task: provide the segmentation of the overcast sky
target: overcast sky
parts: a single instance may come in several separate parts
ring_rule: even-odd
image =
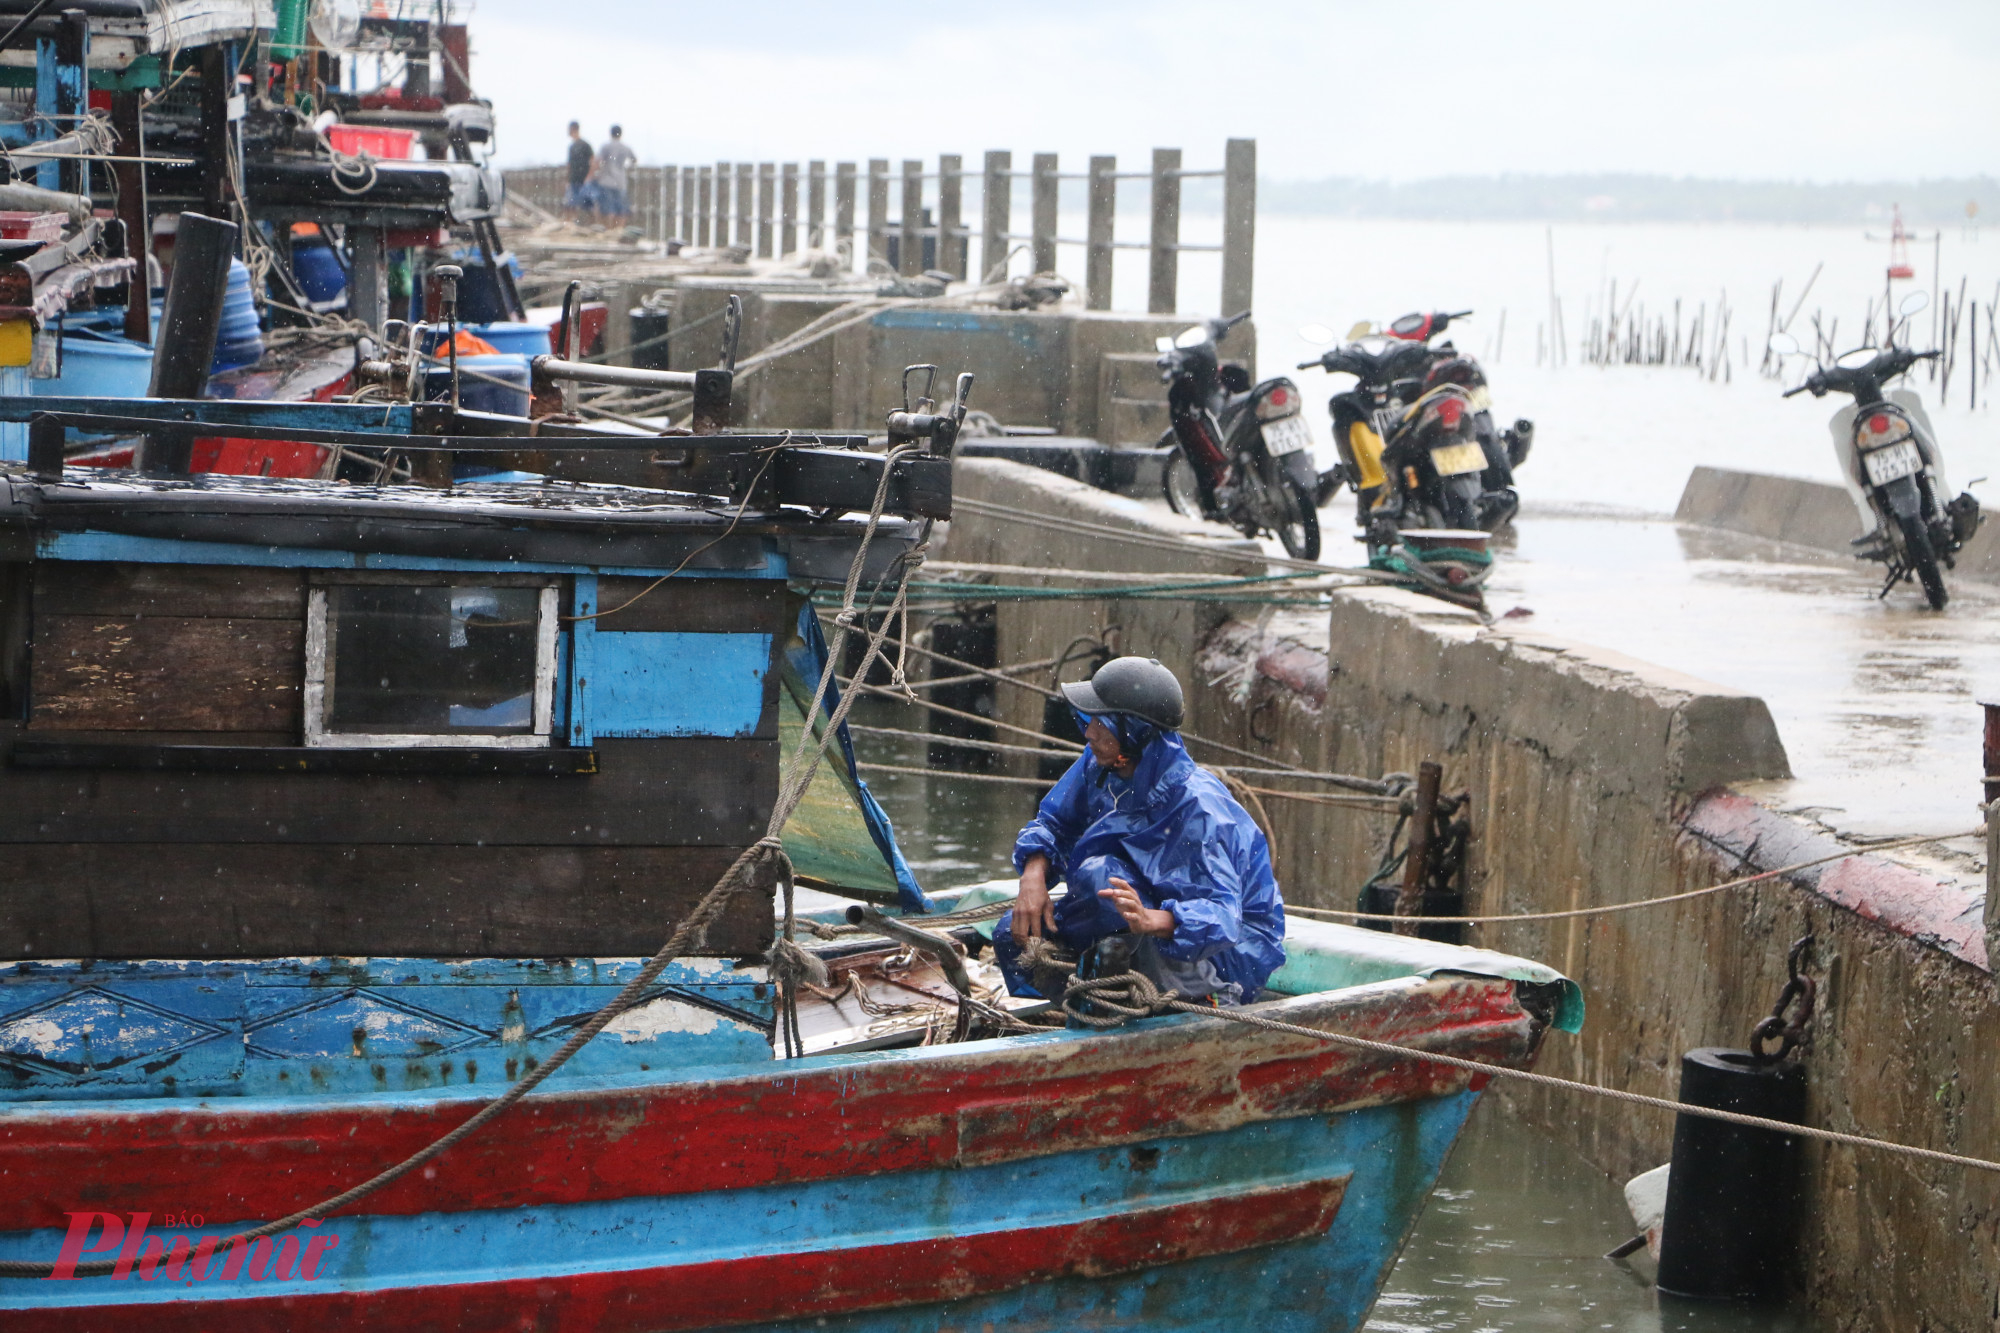
[[[556,161],[567,119],[578,118],[594,143],[618,120],[644,162],[931,157],[939,152],[1059,151],[1074,170],[1088,153],[1116,152],[1127,169],[1142,167],[1152,146],[1182,146],[1189,166],[1218,165],[1224,138],[1255,136],[1263,176],[1298,180],[1338,175],[1402,179],[1461,173],[1612,171],[1826,181],[2000,174],[2000,0],[1694,0],[1641,4],[1612,0],[1229,0],[1019,0],[985,8],[875,0],[818,5],[772,0],[563,0],[479,0],[472,17],[475,84],[497,105],[504,162]]]

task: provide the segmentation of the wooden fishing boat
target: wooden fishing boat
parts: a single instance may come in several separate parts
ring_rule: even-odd
[[[29,422],[30,465],[0,480],[0,1180],[14,1209],[0,1231],[0,1263],[59,1264],[53,1279],[0,1278],[0,1326],[43,1330],[368,1328],[1355,1329],[1365,1315],[1484,1082],[1465,1072],[1195,1015],[953,1041],[937,1022],[876,1031],[840,1006],[889,980],[950,1003],[914,960],[855,936],[812,945],[837,962],[804,1058],[778,1056],[771,888],[738,893],[698,945],[542,1087],[475,1137],[322,1223],[248,1246],[227,1237],[350,1188],[452,1129],[550,1054],[629,980],[770,816],[784,736],[827,721],[807,711],[827,651],[806,596],[857,561],[882,467],[888,501],[860,572],[879,581],[950,503],[948,446],[888,463],[849,440],[725,434],[642,440],[410,406],[0,400],[0,418]],[[1516,1068],[1532,1062],[1548,1029],[1581,1023],[1576,987],[1545,967],[1499,954],[1296,921],[1264,1015]],[[67,433],[210,434],[231,431],[557,472],[575,457],[643,473],[670,444],[675,475],[715,481],[684,493],[598,483],[354,487],[304,480],[150,476],[63,467]],[[911,919],[990,904],[1004,888],[927,897],[910,876],[843,738],[786,837],[802,875]],[[117,1259],[111,1276],[63,1276],[76,1260]],[[975,953],[977,925],[947,927]]]

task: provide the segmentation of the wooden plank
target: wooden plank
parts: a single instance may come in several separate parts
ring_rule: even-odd
[[[19,768],[116,769],[191,772],[288,774],[295,773],[417,774],[463,776],[588,776],[598,772],[596,751],[586,748],[511,749],[422,747],[376,748],[312,748],[291,744],[135,743],[27,739],[15,743],[9,761]]]
[[[288,774],[0,769],[0,844],[100,842],[148,843],[565,846],[743,845],[761,836],[776,794],[779,757],[774,725],[771,739],[746,740],[699,737],[603,741],[596,745],[600,771],[592,777],[552,782],[540,776],[311,773]]]
[[[303,577],[300,570],[234,566],[216,566],[105,562],[40,561],[35,566],[35,608],[38,615],[208,617],[242,619],[302,620],[304,613]]]
[[[646,578],[601,576],[599,580],[599,606],[618,609],[600,616],[596,623],[599,632],[781,633],[789,630],[795,610],[783,584],[773,580],[668,579],[664,582]]]
[[[303,620],[69,615],[36,616],[30,726],[37,730],[295,731],[300,726]]]
[[[596,848],[203,846],[99,843],[40,845],[9,850],[9,887],[0,890],[0,958],[207,959],[303,956],[648,957],[736,858],[739,847]],[[695,954],[734,957],[754,955],[769,945],[772,931],[772,900],[767,892],[737,895]]]

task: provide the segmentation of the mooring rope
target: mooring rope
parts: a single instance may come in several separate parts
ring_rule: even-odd
[[[882,763],[857,761],[857,770],[880,772],[952,781],[1045,788],[1052,786],[1054,780],[1001,774],[990,774]],[[1242,790],[1260,797],[1293,800],[1326,806],[1382,812],[1397,810],[1401,798],[1387,796],[1329,795],[1320,793],[1296,792],[1242,784]],[[1217,768],[1215,772],[1235,774],[1236,770]],[[1075,756],[1057,754],[1053,756],[1071,759]],[[1008,747],[1024,751],[1028,747]]]
[[[1698,889],[1654,898],[1568,910],[1508,915],[1467,916],[1402,916],[1343,911],[1285,904],[1285,910],[1310,918],[1428,924],[1491,924],[1555,920],[1606,915],[1684,901],[1739,888],[1850,857],[1982,835],[1985,830],[1978,828],[1957,833],[1919,836],[1857,847]]]
[[[2000,1163],[1881,1139],[1689,1104],[1673,1099],[1652,1096],[1290,1023],[1241,1010],[1191,1002],[1176,992],[1161,992],[1144,974],[1128,973],[1068,983],[1061,1006],[1066,1015],[1085,1027],[1102,1030],[1118,1027],[1134,1019],[1173,1013],[1194,1014],[1394,1057],[1431,1063],[1485,1075],[1784,1134],[1987,1172],[2000,1173]],[[1074,965],[1036,954],[1041,965],[1074,971]]]
[[[338,1195],[224,1239],[219,1248],[245,1246],[331,1214],[374,1193],[428,1163],[493,1122],[561,1068],[618,1016],[636,1004],[670,962],[701,942],[731,896],[748,881],[753,867],[763,865],[786,889],[789,928],[791,866],[783,850],[782,829],[803,799],[856,696],[846,691],[806,755],[815,730],[809,723],[784,771],[765,835],[743,851],[634,977],[616,995],[574,1031],[553,1056],[536,1067],[468,1119],[408,1157]],[[913,444],[888,452],[872,509],[844,587],[844,603],[807,719],[815,719],[833,679],[848,634],[862,610],[854,605],[868,550],[880,524],[893,465]],[[865,675],[880,655],[895,608],[904,601],[911,572],[921,563],[927,542],[925,537],[899,559],[898,590],[880,630],[870,634],[860,671]],[[0,1278],[46,1279],[55,1271],[55,1264],[0,1260]],[[75,1264],[74,1277],[108,1276],[119,1263],[114,1259]]]

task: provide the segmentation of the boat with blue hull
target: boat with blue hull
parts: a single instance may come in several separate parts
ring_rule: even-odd
[[[770,877],[745,880],[697,939],[548,1080],[476,1135],[349,1206],[252,1244],[231,1237],[346,1191],[454,1129],[556,1053],[628,983],[765,826],[779,798],[782,753],[838,708],[810,594],[847,578],[889,589],[950,500],[950,413],[900,413],[895,458],[855,438],[710,432],[667,439],[416,406],[0,399],[0,417],[28,424],[29,462],[0,480],[0,1181],[15,1207],[0,1236],[0,1327],[61,1329],[526,1328],[553,1330],[1076,1328],[1355,1330],[1365,1317],[1487,1076],[1197,1014],[1143,1018],[1115,1030],[1023,1029],[1028,1010],[986,988],[958,995],[894,938],[836,930],[843,904],[798,890],[828,984],[810,986],[766,960],[781,917]],[[1549,1030],[1580,1027],[1577,988],[1538,963],[1450,945],[1294,919],[1283,967],[1251,1014],[1510,1068],[1532,1064]],[[926,894],[910,874],[842,736],[784,838],[804,883],[873,904],[977,970],[1004,885]],[[151,447],[222,428],[410,459],[408,486],[64,469],[73,436],[141,433]],[[995,1018],[963,1028],[885,1016],[888,994]],[[468,459],[542,481],[453,485],[451,465]],[[804,1056],[784,1056],[784,986],[808,1029]],[[678,491],[631,484],[669,447]]]

